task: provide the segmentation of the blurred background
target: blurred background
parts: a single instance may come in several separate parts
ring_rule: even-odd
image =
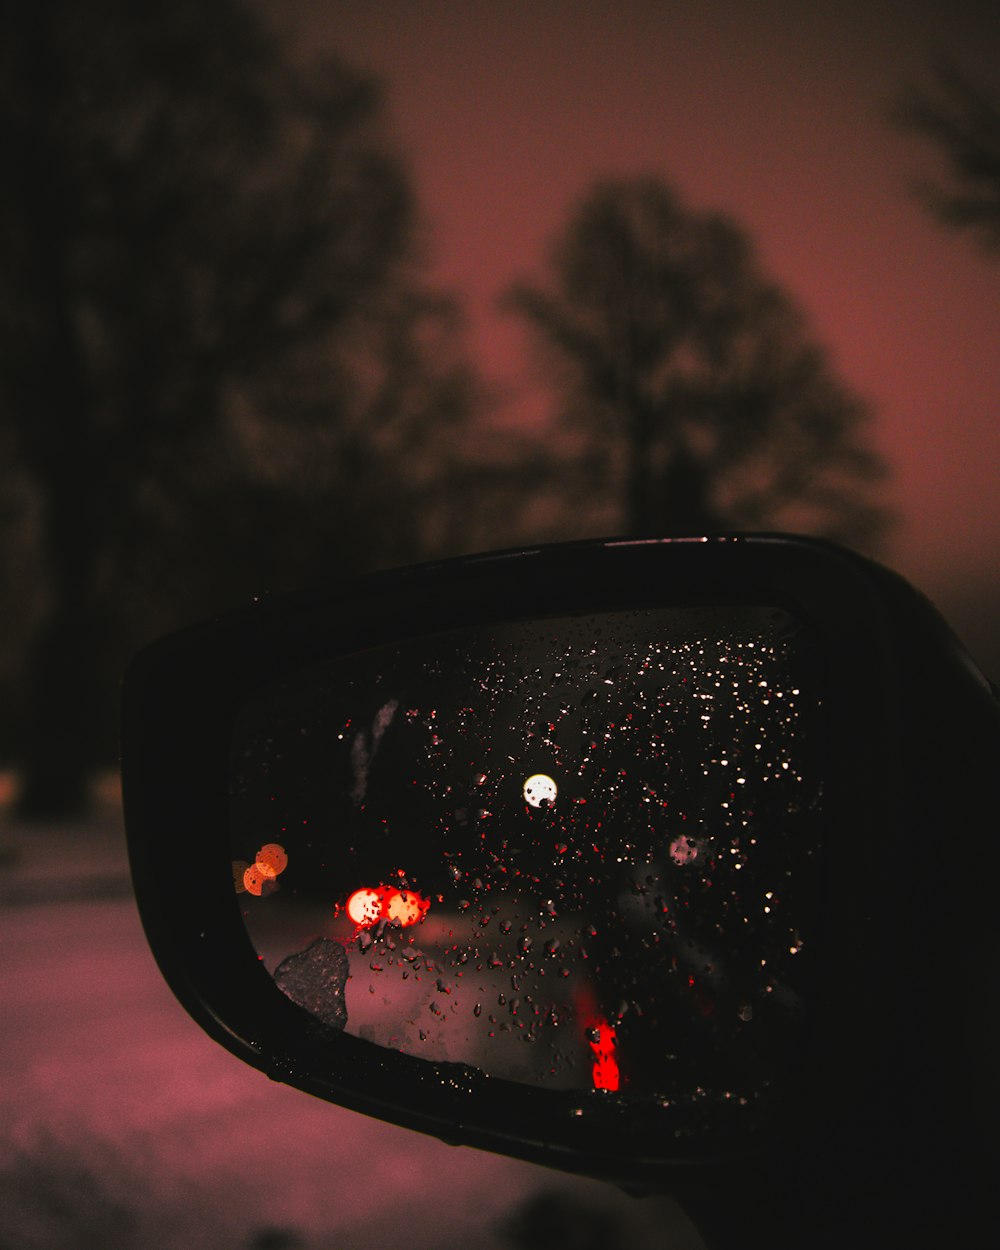
[[[315,1177],[367,1158],[371,1183],[354,1187],[352,1246],[385,1207],[397,1218],[445,1173],[466,1204],[425,1240],[525,1246],[555,1219],[547,1244],[600,1245],[699,1244],[673,1209],[638,1210],[594,1186],[568,1192],[538,1170],[439,1149],[266,1085],[199,1036],[159,987],[128,898],[114,779],[118,679],[129,654],[164,631],[273,591],[464,551],[594,535],[781,528],[836,538],[892,565],[932,597],[990,676],[1000,675],[1000,79],[1000,10],[987,0],[745,5],[735,0],[365,0],[54,0],[11,13],[0,55],[0,129],[7,180],[0,206],[0,901],[8,1046],[0,1183],[24,1208],[0,1246],[127,1245],[162,1245],[331,1245],[344,1231],[335,1191],[320,1202]],[[290,1160],[280,1202],[270,1141],[281,1140]],[[608,1214],[568,1231],[571,1211],[592,1202]],[[191,1151],[213,1104],[212,1152]],[[240,1126],[250,1114],[268,1129],[250,1148]]]

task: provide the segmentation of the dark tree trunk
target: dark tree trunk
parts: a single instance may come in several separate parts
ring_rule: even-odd
[[[73,184],[50,155],[59,150],[51,114],[59,91],[42,24],[35,22],[26,40],[35,104],[24,137],[19,188],[27,230],[26,266],[35,322],[25,341],[26,383],[19,397],[19,447],[44,502],[41,543],[49,584],[49,608],[29,653],[22,688],[23,709],[18,756],[21,776],[20,814],[32,818],[73,816],[83,811],[102,733],[94,723],[100,635],[95,607],[105,493],[97,471],[101,467],[93,436],[93,400],[88,384],[72,291],[73,216],[77,200]]]
[[[25,819],[56,819],[78,817],[88,806],[90,779],[99,759],[98,748],[104,735],[94,720],[97,709],[104,704],[94,687],[94,661],[92,629],[76,612],[63,607],[48,620],[32,647],[27,683],[31,705],[26,710],[21,751],[21,787],[18,812]]]
[[[678,446],[673,452],[667,466],[657,483],[657,505],[661,526],[666,533],[710,533],[721,527],[711,503],[712,473],[704,461],[694,456],[682,446]]]
[[[657,426],[656,413],[633,394],[627,398],[628,437],[625,521],[628,534],[649,535],[656,533],[660,526],[659,503],[652,463],[653,447]]]
[[[85,401],[71,369],[61,372],[48,397],[56,413],[73,404],[76,418],[52,423],[52,440],[58,449],[35,468],[43,477],[46,500],[42,534],[44,554],[50,582],[50,607],[30,650],[24,682],[25,700],[20,758],[21,785],[20,813],[33,819],[79,816],[86,806],[91,773],[109,752],[111,734],[105,722],[112,700],[102,686],[106,684],[107,639],[98,583],[98,567],[104,538],[103,491],[84,431],[86,423]]]
[[[720,526],[711,502],[712,473],[707,463],[687,450],[678,431],[673,433],[674,443],[665,467],[659,468],[656,462],[657,445],[678,428],[676,415],[663,412],[634,394],[629,400],[629,436],[626,491],[626,522],[629,533],[655,535],[711,532]]]

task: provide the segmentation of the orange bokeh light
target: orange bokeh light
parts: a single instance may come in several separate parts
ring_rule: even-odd
[[[288,861],[288,857],[283,847],[275,842],[264,845],[256,854],[256,866],[265,876],[276,877],[286,869]]]
[[[268,875],[262,872],[256,863],[247,867],[243,875],[243,884],[246,891],[258,897],[261,896],[265,882],[269,880]]]
[[[257,853],[253,865],[241,860],[234,860],[232,866],[235,889],[237,893],[249,892],[259,898],[265,891],[265,886],[270,886],[265,892],[270,893],[277,888],[276,881],[277,876],[284,871],[288,863],[288,857],[283,847],[276,843],[267,843]]]

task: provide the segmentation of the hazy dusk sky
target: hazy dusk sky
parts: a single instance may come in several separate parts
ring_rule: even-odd
[[[995,0],[882,0],[803,3],[799,0],[284,0],[263,5],[308,50],[333,50],[383,79],[389,122],[411,164],[426,224],[433,279],[454,289],[468,310],[470,344],[481,368],[510,395],[512,413],[533,411],[531,363],[518,326],[496,308],[499,295],[515,278],[540,275],[548,242],[596,176],[653,173],[671,183],[691,206],[730,213],[750,232],[766,269],[798,300],[845,380],[877,409],[875,440],[894,468],[888,497],[901,514],[886,559],[934,595],[965,576],[993,577],[1000,565],[1000,264],[928,218],[910,193],[911,182],[937,167],[922,141],[894,130],[885,114],[904,82],[925,78],[935,58],[947,52],[983,84],[1000,81],[1000,4]]]

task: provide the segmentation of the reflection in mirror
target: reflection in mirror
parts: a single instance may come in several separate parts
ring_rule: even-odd
[[[234,877],[250,938],[281,990],[327,1023],[378,1045],[433,1060],[469,1064],[491,1075],[556,1090],[618,1090],[622,1097],[705,1102],[747,1116],[794,1066],[806,1024],[822,813],[820,678],[808,636],[788,613],[765,606],[668,609],[550,619],[434,635],[304,668],[262,690],[241,710],[232,751],[231,804]]]

